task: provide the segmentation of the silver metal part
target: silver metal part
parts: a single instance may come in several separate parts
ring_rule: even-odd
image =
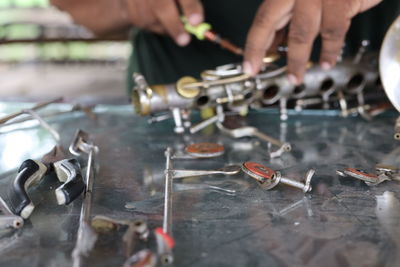
[[[95,154],[98,153],[98,147],[94,145],[92,141],[90,141],[88,133],[78,129],[70,147],[71,154],[79,155],[82,153],[88,154],[86,178],[85,182],[86,186],[80,215],[79,224],[75,248],[74,248],[72,253],[73,265],[75,267],[83,266],[83,256],[87,256],[91,250],[92,250],[97,239],[97,235],[91,227],[90,219],[92,202],[93,186],[96,175],[95,160]]]
[[[382,83],[385,91],[389,99],[398,111],[400,111],[400,58],[399,54],[400,40],[400,15],[394,22],[386,34],[380,51],[379,64],[379,69]]]
[[[223,193],[230,195],[234,195],[236,192],[236,190],[230,189],[212,185],[204,184],[197,184],[179,183],[174,183],[174,188],[176,191],[195,190],[210,190]]]
[[[167,148],[165,152],[166,161],[165,170],[165,181],[164,204],[163,230],[165,233],[172,237],[172,210],[173,188],[173,176],[171,171],[173,167],[171,158],[173,153],[171,148]],[[172,251],[168,251],[162,255],[161,254],[161,258],[167,259],[168,263],[171,264],[173,261],[173,256]]]
[[[259,131],[257,128],[248,126],[234,129],[229,129],[225,127],[220,123],[216,123],[217,127],[219,128],[221,132],[226,134],[236,139],[238,138],[249,137],[257,137],[261,140],[278,147],[278,150],[274,151],[270,153],[270,157],[273,158],[279,157],[285,152],[290,152],[291,150],[291,146],[289,143],[283,142],[267,135]]]
[[[198,124],[190,128],[190,133],[193,134],[200,131],[210,125],[217,123],[221,123],[224,121],[225,117],[225,115],[223,111],[223,107],[220,105],[218,105],[216,109],[217,114],[214,116],[201,122]]]
[[[229,165],[217,170],[177,170],[171,169],[168,171],[173,179],[187,178],[190,177],[197,177],[204,176],[221,174],[224,175],[234,175],[240,172],[241,171],[241,167],[237,165]]]
[[[310,169],[307,173],[305,178],[305,182],[304,183],[294,180],[290,178],[283,177],[280,172],[277,171],[276,174],[276,179],[280,181],[279,182],[289,186],[301,189],[305,193],[310,192],[312,189],[311,184],[311,180],[313,177],[315,173],[315,171],[314,169]]]

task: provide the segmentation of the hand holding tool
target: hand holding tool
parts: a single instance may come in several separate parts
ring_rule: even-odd
[[[200,23],[199,25],[195,26],[191,25],[188,21],[186,17],[182,17],[181,19],[184,25],[185,30],[193,35],[199,40],[206,40],[217,44],[221,46],[221,48],[225,49],[237,55],[243,55],[243,49],[235,45],[229,41],[223,38],[218,34],[214,31],[212,30],[212,26],[208,23]]]

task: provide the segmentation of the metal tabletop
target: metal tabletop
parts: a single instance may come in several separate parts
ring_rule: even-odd
[[[277,138],[291,142],[293,150],[276,159],[269,159],[267,145],[254,138],[235,140],[221,135],[216,128],[209,128],[195,135],[179,136],[173,133],[173,122],[169,120],[148,126],[147,119],[135,116],[130,106],[99,106],[96,110],[99,118],[92,120],[79,112],[47,120],[50,124],[60,131],[63,146],[68,146],[76,129],[80,128],[92,134],[99,149],[99,172],[94,185],[94,198],[92,215],[105,215],[118,219],[144,219],[152,229],[162,226],[165,158],[164,151],[168,145],[176,151],[182,151],[185,145],[195,142],[218,142],[225,145],[226,152],[223,156],[213,159],[189,160],[177,159],[173,161],[174,167],[182,169],[209,169],[251,161],[259,162],[295,179],[301,179],[310,167],[316,169],[312,192],[306,195],[300,190],[282,185],[265,192],[255,181],[242,172],[234,176],[225,177],[220,175],[183,179],[173,194],[173,235],[176,241],[174,266],[400,266],[400,185],[396,182],[385,182],[375,187],[369,187],[360,181],[339,176],[334,172],[347,166],[371,171],[385,156],[397,164],[399,159],[398,144],[393,138],[393,126],[397,114],[388,112],[369,122],[358,117],[342,118],[335,111],[305,111],[299,115],[292,111],[287,122],[281,122],[276,110],[251,112],[246,122]],[[82,197],[68,206],[57,206],[54,193],[58,183],[50,178],[31,190],[36,209],[21,231],[2,233],[0,240],[0,266],[71,266],[71,252],[74,247]],[[4,194],[19,165],[27,158],[39,158],[55,145],[50,133],[30,122],[0,129],[0,195]],[[85,266],[121,266],[124,260],[120,232],[101,235]],[[206,189],[188,190],[183,186],[200,183],[214,185],[235,190],[235,195]],[[19,109],[21,104],[0,104],[0,115]],[[50,110],[66,110],[68,105],[51,105]]]

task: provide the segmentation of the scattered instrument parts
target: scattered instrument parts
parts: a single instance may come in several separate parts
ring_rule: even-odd
[[[231,42],[223,38],[218,34],[214,31],[212,30],[212,26],[208,23],[203,22],[196,26],[191,25],[188,21],[186,17],[182,16],[181,19],[184,25],[185,30],[189,33],[193,35],[199,40],[206,40],[219,45],[220,47],[229,51],[236,55],[243,55],[243,49],[235,45]]]
[[[311,183],[311,179],[315,173],[315,169],[311,169],[307,172],[304,183],[299,182],[295,180],[288,178],[282,176],[281,172],[273,170],[261,164],[253,162],[245,162],[242,166],[242,170],[248,175],[253,178],[257,180],[263,189],[270,190],[276,186],[280,183],[293,187],[301,189],[305,193],[312,191]]]
[[[56,172],[58,180],[63,183],[63,184],[55,190],[56,198],[59,205],[68,205],[74,200],[84,191],[85,187],[82,176],[81,169],[79,162],[75,159],[66,159],[54,163],[54,168]]]
[[[71,144],[69,149],[72,154],[79,156],[83,153],[88,155],[87,163],[87,167],[84,196],[81,209],[78,232],[75,246],[72,253],[73,265],[75,267],[83,266],[83,257],[88,255],[93,248],[97,238],[97,233],[92,229],[90,220],[91,212],[93,188],[94,181],[96,177],[95,155],[98,153],[98,147],[94,145],[93,141],[90,139],[89,134],[81,130],[78,130]]]
[[[176,153],[171,157],[174,159],[198,159],[211,158],[218,157],[224,154],[225,150],[224,146],[216,143],[203,142],[205,143],[194,143],[187,146],[186,145],[185,152],[183,153]]]
[[[115,219],[105,216],[97,215],[92,219],[91,226],[95,229],[97,233],[106,233],[117,229],[122,226],[127,226],[127,230],[123,236],[123,241],[125,245],[124,252],[125,257],[127,257],[125,264],[129,264],[134,259],[136,254],[131,255],[134,250],[135,243],[138,239],[146,243],[148,241],[150,233],[148,226],[144,221],[138,220],[133,221],[127,220],[119,220]],[[131,266],[130,264],[126,266]]]
[[[57,201],[59,205],[68,205],[80,195],[83,191],[85,186],[82,178],[80,166],[76,159],[65,159],[66,156],[61,147],[56,146],[39,161],[29,159],[23,162],[18,171],[18,175],[14,179],[8,192],[8,198],[10,202],[10,206],[13,213],[26,219],[31,215],[35,207],[28,194],[28,189],[32,186],[39,183],[44,177],[55,171],[58,181],[64,183],[55,190]]]
[[[291,146],[289,143],[283,142],[267,135],[259,131],[257,128],[248,126],[234,129],[229,129],[224,126],[220,123],[216,123],[217,127],[219,128],[221,132],[227,135],[236,139],[238,138],[249,137],[257,137],[262,140],[266,142],[271,146],[273,145],[278,147],[278,150],[270,152],[270,157],[273,158],[279,157],[285,152],[290,152],[291,150]]]
[[[9,229],[19,229],[23,227],[24,226],[24,222],[23,218],[19,216],[14,214],[10,209],[6,202],[0,196],[0,209],[4,215],[0,215],[0,230]]]
[[[350,177],[363,181],[369,186],[374,186],[379,184],[389,179],[387,176],[383,175],[379,175],[368,173],[364,171],[358,169],[352,168],[346,168],[343,170],[337,170],[336,173],[341,176],[344,177]]]
[[[27,160],[23,162],[18,171],[18,175],[16,177],[13,181],[10,189],[8,192],[8,196],[10,203],[10,207],[14,214],[18,215],[25,219],[29,217],[33,211],[35,207],[29,197],[27,192],[29,187],[40,182],[45,175],[48,169],[44,164],[38,161],[31,160]]]

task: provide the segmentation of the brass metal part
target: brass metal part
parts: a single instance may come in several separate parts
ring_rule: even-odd
[[[186,85],[189,85],[197,82],[198,81],[194,78],[189,76],[184,76],[186,77],[182,77],[176,84],[176,89],[179,95],[186,98],[194,98],[199,95],[200,91],[200,89],[195,87],[186,87]]]
[[[273,53],[266,55],[263,59],[263,63],[268,64],[276,62],[280,57],[281,56],[277,53]]]

